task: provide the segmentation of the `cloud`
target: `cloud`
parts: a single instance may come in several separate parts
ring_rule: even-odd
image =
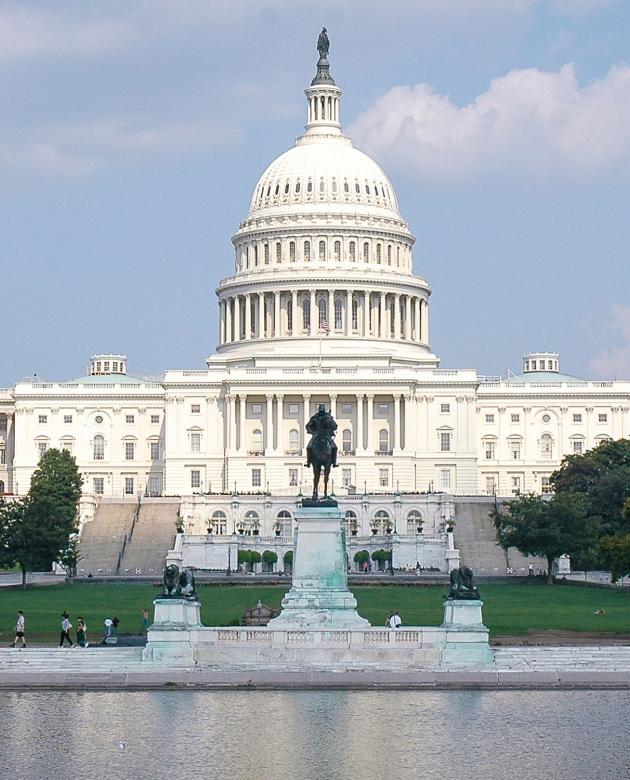
[[[350,131],[358,145],[385,163],[424,175],[461,177],[482,170],[520,169],[555,175],[559,171],[585,175],[618,166],[628,169],[630,158],[630,67],[614,66],[604,78],[581,87],[578,83],[574,66],[567,63],[557,73],[533,69],[514,70],[492,81],[488,90],[467,105],[458,108],[447,96],[436,94],[428,84],[393,87],[359,117]]]
[[[602,379],[615,378],[630,379],[630,306],[615,304],[613,308],[612,327],[622,345],[604,351],[589,361],[588,368],[592,375]]]

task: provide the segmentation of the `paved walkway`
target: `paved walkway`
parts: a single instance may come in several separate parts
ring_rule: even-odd
[[[495,668],[463,669],[431,669],[395,672],[383,670],[332,672],[322,669],[280,672],[276,670],[220,670],[210,667],[168,668],[141,661],[142,648],[56,648],[0,649],[0,689],[43,688],[106,688],[113,689],[181,687],[220,688],[437,688],[509,689],[530,688],[630,688],[630,647],[515,647],[495,648]]]

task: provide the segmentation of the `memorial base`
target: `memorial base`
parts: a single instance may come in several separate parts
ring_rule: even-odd
[[[199,631],[203,629],[200,619],[200,602],[183,599],[155,599],[154,604],[154,621],[148,632],[146,646],[143,651],[143,660],[150,661],[166,662],[172,665],[188,665],[194,662],[193,646],[198,642]]]
[[[483,602],[479,600],[463,600],[447,599],[444,603],[444,621],[441,628],[445,630],[445,642],[442,653],[442,664],[448,666],[486,666],[493,664],[493,657],[489,644],[489,631],[483,624],[482,611]]]

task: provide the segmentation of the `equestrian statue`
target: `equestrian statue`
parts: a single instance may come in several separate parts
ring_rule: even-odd
[[[312,415],[306,426],[306,430],[312,437],[306,448],[307,456],[306,468],[313,468],[314,475],[312,500],[315,502],[328,499],[328,484],[331,467],[337,467],[337,446],[334,441],[337,425],[330,412],[326,411],[325,404],[320,404],[316,413]],[[321,499],[318,493],[320,478],[323,469],[324,476],[324,493]]]

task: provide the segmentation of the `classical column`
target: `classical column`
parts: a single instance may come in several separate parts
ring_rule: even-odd
[[[422,299],[421,307],[422,315],[422,339],[424,343],[429,343],[429,330],[428,307],[428,302],[424,299]]]
[[[369,337],[370,310],[370,292],[366,289],[363,294],[363,334],[362,332],[363,337]]]
[[[379,323],[376,329],[376,333],[377,337],[381,338],[385,338],[386,330],[385,314],[386,310],[386,293],[380,292],[379,304],[380,306],[380,312]]]
[[[337,395],[333,394],[329,394],[330,402],[330,411],[332,415],[332,417],[336,419],[337,415]]]
[[[276,338],[282,335],[281,330],[282,330],[281,325],[280,319],[281,307],[280,292],[274,292],[274,335]]]
[[[219,304],[220,326],[220,344],[225,343],[226,328],[225,327],[225,301],[220,299]]]
[[[240,309],[240,296],[236,295],[234,299],[234,340],[239,341],[241,337]]]
[[[239,434],[238,450],[243,453],[246,449],[245,435],[246,417],[246,395],[242,394],[239,394],[239,427],[238,436]]]
[[[245,339],[250,341],[251,337],[251,294],[247,293],[245,296]]]
[[[226,436],[226,449],[231,450],[234,445],[234,433],[233,429],[234,425],[233,403],[233,396],[229,395],[225,397]]]
[[[408,451],[416,449],[416,430],[417,416],[415,400],[414,396],[410,395],[405,395],[404,418],[405,416],[404,431],[405,435],[404,446],[404,450]]]
[[[306,443],[309,435],[306,431],[306,425],[310,418],[310,402],[311,394],[303,394],[303,428],[300,439],[301,446],[303,451],[305,450]]]
[[[420,300],[418,297],[414,297],[414,309],[415,313],[414,324],[414,333],[413,337],[414,341],[422,341],[421,335],[420,314]]]
[[[367,420],[366,424],[367,426],[367,434],[366,449],[371,452],[373,451],[373,424],[374,402],[374,394],[367,394]]]
[[[232,342],[232,299],[228,298],[226,301],[226,342]]]
[[[257,317],[258,321],[257,332],[257,338],[263,338],[264,336],[264,293],[258,293],[258,302]]]
[[[265,454],[269,454],[273,449],[273,434],[272,413],[273,395],[266,395],[266,402],[265,437],[265,441],[264,445],[265,449]]]
[[[283,417],[283,402],[284,396],[280,394],[276,396],[277,401],[276,412],[276,448],[279,453],[283,453],[284,451]]]
[[[309,336],[313,336],[317,334],[318,318],[318,313],[316,305],[316,298],[315,300],[316,293],[314,289],[310,289],[310,319]]]
[[[345,335],[349,337],[352,333],[352,290],[348,289],[346,292],[346,306],[345,329]]]
[[[328,325],[331,333],[334,333],[335,329],[336,320],[335,313],[335,290],[329,290],[328,295],[328,310],[327,314],[328,320]]]
[[[296,290],[295,290],[291,291],[292,311],[292,322],[291,335],[293,336],[301,330],[301,324],[298,320],[297,292]]]
[[[397,293],[394,298],[394,338],[398,340],[401,338],[401,317],[400,300],[401,296]]]
[[[356,404],[357,410],[356,415],[356,419],[355,448],[357,452],[364,452],[363,437],[363,394],[358,394],[356,397]]]
[[[401,410],[400,406],[401,398],[400,394],[394,394],[394,426],[393,449],[396,451],[401,449],[401,438],[400,434],[401,420]]]
[[[407,341],[411,340],[412,327],[411,326],[411,298],[408,294],[405,298],[405,321],[404,336]]]

